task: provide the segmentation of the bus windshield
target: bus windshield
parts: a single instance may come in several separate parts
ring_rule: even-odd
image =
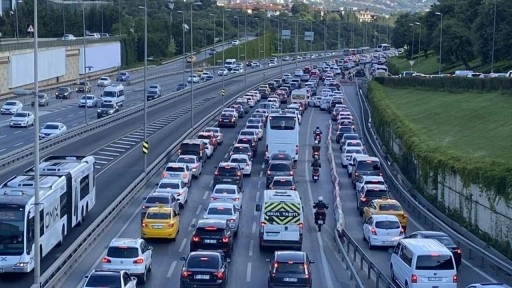
[[[297,121],[295,116],[288,115],[290,116],[271,116],[269,117],[269,121],[270,129],[275,130],[295,130],[296,122]]]
[[[4,256],[13,255],[22,255],[24,251],[24,209],[20,207],[0,207],[0,255]]]

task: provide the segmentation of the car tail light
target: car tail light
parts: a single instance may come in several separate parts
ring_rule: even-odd
[[[411,276],[411,283],[417,283],[418,277],[417,279],[417,275],[413,274]]]
[[[134,260],[133,259],[133,264],[142,264],[144,263],[144,259],[142,258],[138,258]]]
[[[377,235],[377,232],[375,228],[373,226],[372,228],[371,226],[370,231],[372,235]]]
[[[292,171],[290,171],[290,175],[293,176],[294,172]]]
[[[214,174],[218,176],[219,174],[219,172],[217,170]]]
[[[213,197],[212,195],[211,200],[211,201],[215,201],[219,198],[216,197]]]
[[[222,238],[222,242],[225,243],[229,243],[229,237],[226,237],[226,236]]]
[[[235,197],[234,199],[233,197],[233,201],[238,201],[241,199],[239,197]]]
[[[246,163],[245,167],[249,167],[249,165],[250,164]]]
[[[101,261],[103,263],[111,263],[111,260],[109,258],[105,257],[103,257]]]
[[[265,222],[261,221],[263,222],[260,222],[260,226],[262,227],[265,226]]]
[[[267,175],[271,175],[271,171],[267,171]]]
[[[235,221],[235,219],[228,219],[229,224],[230,223],[234,223]]]
[[[302,229],[303,227],[303,223],[299,223],[298,225],[299,229]]]
[[[292,185],[291,190],[296,190],[296,188],[297,187],[293,186]]]
[[[184,270],[186,271],[182,271],[181,276],[184,277],[188,278],[192,273],[193,272],[188,271]]]
[[[162,172],[162,173],[161,177],[164,178],[166,178],[166,172]]]
[[[179,192],[175,195],[179,196],[182,196],[183,195],[183,191]]]
[[[456,253],[461,254],[461,249],[457,249],[453,251]]]
[[[363,198],[360,198],[361,202],[366,202],[367,199],[365,197],[361,197]]]
[[[457,274],[456,274],[452,276],[452,279],[453,283],[458,283],[458,278]]]
[[[194,242],[199,242],[200,241],[200,237],[196,235],[193,235],[192,240]]]
[[[173,228],[174,227],[174,223],[170,223],[168,224],[167,225],[168,228]]]
[[[221,280],[225,277],[224,276],[223,272],[215,272],[214,274],[217,279],[217,280]]]
[[[271,190],[273,190],[274,189],[272,185],[270,185],[269,188]]]

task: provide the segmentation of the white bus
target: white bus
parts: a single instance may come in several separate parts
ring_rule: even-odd
[[[265,159],[269,159],[272,154],[277,153],[286,153],[292,156],[295,162],[298,160],[299,150],[299,124],[296,115],[287,114],[283,112],[284,113],[269,114],[266,129],[266,150]]]
[[[87,213],[95,205],[95,183],[94,158],[90,156],[51,156],[41,161],[39,186],[40,190],[40,240],[41,256],[45,256],[58,244],[62,243],[65,236],[74,227],[82,223]],[[0,260],[0,273],[28,273],[34,268],[34,229],[37,225],[34,220],[35,211],[34,206],[35,195],[34,182],[34,168],[25,171],[23,175],[12,177],[0,186]]]

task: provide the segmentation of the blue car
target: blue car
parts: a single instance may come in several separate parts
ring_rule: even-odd
[[[187,83],[179,83],[176,88],[176,91],[179,91],[189,88],[190,85]]]

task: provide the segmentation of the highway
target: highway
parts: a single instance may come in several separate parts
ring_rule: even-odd
[[[300,158],[296,170],[297,189],[301,193],[305,212],[305,222],[303,251],[309,252],[310,258],[317,262],[313,265],[313,281],[315,287],[348,287],[350,281],[347,274],[341,269],[342,265],[337,255],[333,231],[334,226],[333,217],[329,218],[321,233],[317,232],[313,222],[313,211],[310,205],[321,195],[332,204],[332,187],[327,159],[327,149],[323,150],[321,180],[315,184],[310,181],[310,146],[312,142],[312,130],[317,126],[321,126],[326,132],[328,122],[318,119],[319,112],[309,108],[304,115],[300,134]],[[214,155],[203,168],[202,176],[192,184],[188,200],[180,219],[180,232],[175,242],[161,241],[149,241],[153,248],[153,269],[145,287],[178,287],[181,265],[179,256],[187,256],[192,230],[189,226],[202,217],[203,209],[207,207],[212,186],[212,176],[217,162],[227,161],[229,148],[244,125],[245,119],[241,119],[236,129],[223,128],[224,144],[218,148]],[[268,272],[268,264],[264,261],[273,253],[268,251],[260,252],[258,246],[258,215],[255,211],[255,203],[260,203],[262,193],[265,188],[265,179],[263,159],[264,139],[259,143],[258,154],[253,162],[252,176],[244,179],[244,193],[239,235],[235,241],[234,251],[229,273],[230,278],[228,287],[241,287],[245,285],[252,287],[266,287]],[[79,267],[72,272],[61,287],[79,287],[81,281],[98,263],[105,252],[105,247],[113,237],[140,237],[140,223],[138,219],[142,202],[141,196],[112,225],[110,231],[101,238],[96,246],[88,253],[88,257],[82,260]],[[144,189],[146,194],[153,190],[159,179],[155,177],[154,181]]]
[[[142,114],[131,120],[83,138],[78,142],[70,143],[59,150],[59,154],[104,156],[102,158],[98,157],[98,178],[97,186],[98,196],[97,203],[88,216],[88,219],[94,219],[130,184],[132,180],[142,172],[142,157],[139,144],[141,138]],[[153,161],[172,143],[190,128],[190,118],[185,116],[190,109],[188,97],[184,96],[160,107],[156,107],[148,115],[148,123],[152,123],[165,118],[167,125],[157,122],[154,131],[148,130],[152,135],[149,137],[150,151],[148,155],[148,164]],[[213,86],[197,89],[195,115],[196,119],[200,119],[206,116],[215,107],[222,103],[222,99],[217,95],[223,84],[218,83]],[[43,259],[41,264],[43,273],[49,266],[88,226],[91,220],[87,221],[83,226],[75,229],[65,238],[64,245],[55,249]],[[0,286],[7,284],[19,287],[29,287],[32,280],[32,275],[1,275]],[[243,81],[237,81],[226,81],[225,86],[230,96],[243,91]],[[327,236],[324,249],[334,249],[332,230],[326,229],[322,233]],[[21,173],[22,167],[3,172],[0,177],[2,182],[12,175]],[[262,80],[261,74],[254,75],[248,75],[248,85],[254,85]],[[268,79],[274,78],[280,75],[280,68],[276,67],[266,72]],[[201,187],[204,191],[208,190],[209,183],[201,183],[206,177],[194,184],[194,187]],[[330,182],[327,177],[324,181],[316,184],[327,183],[326,194],[330,194]],[[259,260],[253,266],[264,265],[264,259]],[[290,63],[285,69],[291,70],[296,66]],[[184,216],[183,228],[186,224],[186,216]],[[326,255],[335,255],[332,251]],[[220,161],[215,158],[210,162]],[[304,175],[304,171],[299,170],[300,174]],[[217,153],[216,157],[220,157],[221,153]],[[324,175],[328,175],[328,171],[324,171]],[[206,169],[204,175],[209,175]],[[262,277],[255,277],[252,279],[259,279]],[[26,167],[32,164],[27,162]],[[324,167],[328,167],[327,162]],[[125,212],[129,213],[135,210]]]
[[[343,203],[343,210],[346,223],[345,230],[354,240],[358,241],[359,245],[377,267],[390,279],[389,264],[391,256],[387,248],[369,250],[367,243],[363,241],[362,231],[363,219],[359,214],[356,205],[356,192],[352,187],[350,178],[347,177],[346,169],[341,167],[341,154],[339,149],[339,145],[333,142],[333,149],[337,163],[337,172],[341,181],[341,195]],[[463,262],[458,272],[458,287],[465,287],[473,283],[481,282],[496,281],[487,270],[483,269],[476,259],[470,259],[468,254],[461,246],[463,255]],[[363,137],[361,118],[361,106],[358,95],[356,95],[356,86],[344,86],[345,94],[347,105],[357,120],[356,125],[359,135]],[[418,230],[429,230],[429,228],[421,225],[420,221],[416,220],[418,216],[406,211],[408,216],[407,235]],[[328,121],[329,114],[322,112],[322,118]],[[364,140],[366,149],[371,149],[367,139]],[[371,155],[374,155],[372,150],[367,152]],[[394,191],[391,191],[392,196]]]
[[[83,93],[73,93],[70,99],[55,99],[55,89],[47,92],[50,99],[49,106],[43,107],[39,107],[40,123],[41,127],[45,122],[61,122],[69,129],[77,127],[86,123],[86,113],[88,122],[96,120],[96,107],[87,109],[78,107],[79,100]],[[162,97],[172,97],[171,93],[175,92],[177,83],[183,82],[183,76],[188,77],[188,74],[183,73],[185,65],[185,60],[181,59],[170,63],[148,69],[148,85],[153,84],[160,84],[162,91]],[[34,127],[24,128],[10,128],[8,122],[12,115],[0,115],[0,153],[7,153],[24,147],[34,142]],[[124,105],[121,110],[136,106],[144,102],[144,94],[143,81],[129,86],[125,85],[126,100]],[[23,110],[28,111],[34,111],[34,107],[31,107],[32,98],[28,96],[24,96],[17,99],[24,104]],[[91,93],[99,98],[103,91],[103,87],[97,87],[94,80]],[[143,79],[143,70],[131,73],[131,81]],[[205,58],[204,52],[196,56],[197,62]],[[194,83],[194,89],[199,89],[204,82]],[[249,68],[248,73],[262,68]],[[233,75],[223,76],[227,82]],[[215,77],[214,81],[221,82],[221,77]],[[206,71],[214,72],[212,67]]]

